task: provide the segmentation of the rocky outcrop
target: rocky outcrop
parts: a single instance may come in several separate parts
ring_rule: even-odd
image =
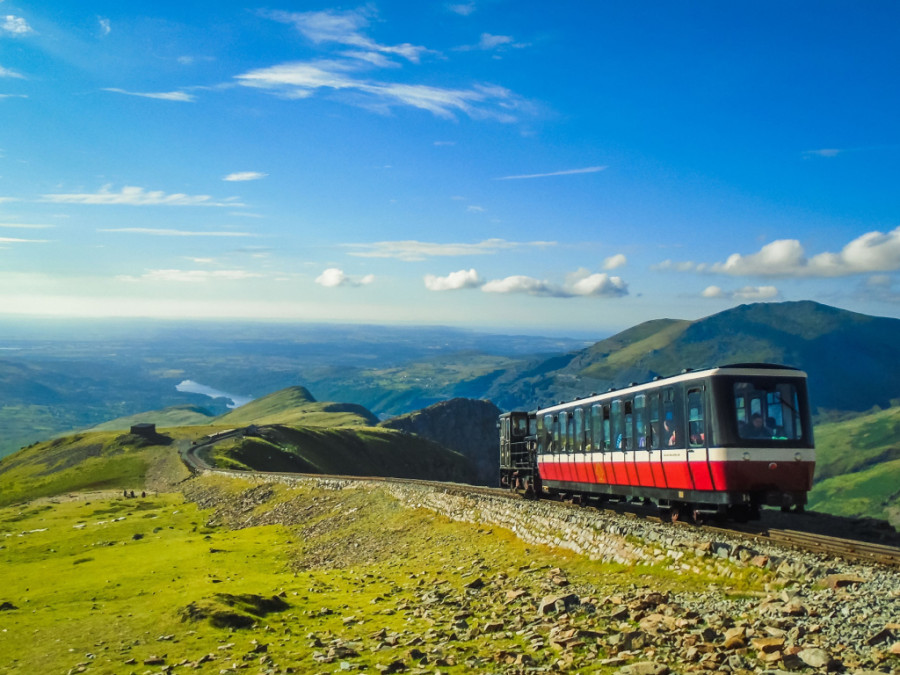
[[[490,401],[460,398],[455,398],[432,405],[421,410],[384,421],[380,426],[421,436],[460,453],[470,460],[476,469],[479,484],[497,486],[499,481],[499,458],[497,420],[502,411]]]

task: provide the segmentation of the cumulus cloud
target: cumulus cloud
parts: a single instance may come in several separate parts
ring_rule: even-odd
[[[2,23],[0,23],[0,31],[15,35],[23,35],[34,32],[32,28],[28,25],[27,21],[23,18],[12,15],[5,15],[2,19]]]
[[[613,270],[625,266],[627,263],[627,259],[625,255],[620,253],[606,258],[604,261],[603,268],[607,270]]]
[[[245,172],[237,172],[226,175],[223,179],[224,181],[235,182],[249,181],[258,180],[267,177],[267,173],[251,171],[247,171]]]
[[[565,284],[561,285],[523,275],[515,275],[485,283],[482,287],[483,292],[498,293],[520,293],[529,295],[564,298],[579,297],[620,297],[628,294],[627,284],[618,276],[610,276],[605,273],[594,273],[581,269],[568,276]]]
[[[424,282],[427,289],[433,291],[439,291],[456,290],[468,288],[476,288],[483,285],[484,281],[480,277],[475,269],[460,270],[443,277],[428,274],[424,278]]]
[[[733,291],[727,291],[718,286],[712,285],[706,288],[701,294],[703,298],[720,299],[729,299],[755,301],[773,300],[780,297],[780,291],[774,286],[746,286]]]
[[[154,99],[181,102],[192,102],[196,100],[195,96],[182,91],[162,92],[134,92],[125,90],[118,88],[105,88],[102,90],[127,95]]]
[[[181,193],[167,194],[162,191],[148,191],[141,187],[131,186],[125,186],[118,192],[114,192],[108,184],[95,193],[68,193],[48,194],[42,195],[42,201],[56,203],[90,204],[99,205],[120,205],[153,206],[159,205],[174,206],[221,206],[233,207],[244,205],[234,201],[216,202],[210,195],[188,195]]]
[[[600,172],[608,168],[607,166],[594,166],[582,168],[556,171],[554,172],[533,174],[519,175],[511,175],[497,178],[496,180],[512,180],[529,179],[550,177]]]
[[[824,252],[809,257],[801,243],[793,239],[776,240],[762,247],[758,252],[746,255],[732,254],[723,262],[709,264],[703,263],[663,261],[655,269],[723,274],[731,276],[790,277],[807,277],[830,278],[900,270],[900,227],[886,233],[875,231],[864,234],[849,242],[838,252]]]
[[[342,286],[349,286],[356,287],[370,284],[374,279],[374,275],[371,274],[360,277],[356,277],[345,274],[344,271],[338,268],[328,268],[315,279],[315,283],[327,288],[332,288]]]
[[[138,277],[126,275],[121,275],[115,278],[123,282],[155,281],[185,283],[207,283],[213,281],[238,281],[261,277],[261,274],[248,272],[243,270],[190,270],[168,269],[150,270]]]
[[[500,251],[523,247],[546,247],[555,246],[556,242],[513,242],[494,238],[475,243],[445,243],[423,242],[415,240],[386,241],[363,244],[346,244],[345,247],[353,249],[348,255],[360,257],[393,258],[405,261],[420,261],[430,257],[462,256],[467,255],[485,255],[494,254]]]

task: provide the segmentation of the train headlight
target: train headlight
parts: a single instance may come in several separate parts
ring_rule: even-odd
[[[743,454],[743,458],[745,461],[749,461],[751,456],[749,452],[744,452]]]

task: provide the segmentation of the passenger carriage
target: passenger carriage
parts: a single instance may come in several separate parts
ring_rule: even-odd
[[[791,367],[768,364],[737,364],[681,374],[529,412],[511,412],[501,416],[501,484],[534,492],[652,500],[677,519],[703,511],[716,511],[740,518],[757,517],[762,504],[802,510],[812,483],[815,457],[805,373]]]

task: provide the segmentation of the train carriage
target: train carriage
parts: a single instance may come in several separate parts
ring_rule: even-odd
[[[512,412],[501,416],[501,484],[536,492],[652,500],[677,519],[703,511],[716,511],[738,517],[756,517],[762,504],[803,510],[812,481],[815,457],[805,373],[794,368],[770,364],[737,364],[677,375],[529,412]]]

